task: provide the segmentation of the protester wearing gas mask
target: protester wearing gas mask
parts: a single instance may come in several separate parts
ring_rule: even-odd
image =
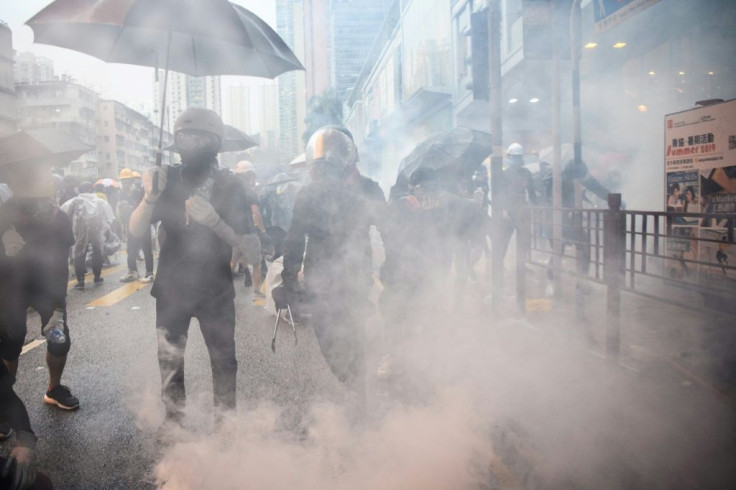
[[[141,236],[148,231],[151,224],[159,222],[165,238],[161,246],[158,268],[151,293],[156,299],[156,323],[158,335],[158,354],[162,385],[162,395],[166,412],[165,426],[172,427],[182,421],[186,398],[184,383],[184,353],[191,318],[197,318],[209,353],[213,376],[215,416],[218,422],[225,411],[236,407],[236,379],[237,365],[234,340],[235,311],[234,300],[235,295],[230,267],[233,246],[246,250],[252,245],[254,234],[247,216],[246,198],[243,186],[231,172],[219,168],[216,157],[223,139],[224,127],[219,115],[209,109],[191,108],[183,112],[176,121],[174,130],[175,148],[181,157],[182,165],[150,168],[143,176],[144,198],[131,215],[129,226],[134,236]]]

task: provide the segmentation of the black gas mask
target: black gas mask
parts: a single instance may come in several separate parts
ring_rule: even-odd
[[[182,177],[184,181],[193,185],[197,185],[203,182],[207,178],[214,163],[220,146],[219,138],[215,135],[208,132],[196,130],[181,130],[176,132],[175,137],[175,145],[177,150],[181,157],[182,163]]]

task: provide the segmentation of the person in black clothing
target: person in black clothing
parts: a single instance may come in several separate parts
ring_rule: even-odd
[[[508,166],[503,172],[501,177],[502,185],[498,186],[501,190],[500,203],[505,213],[504,220],[503,256],[505,256],[511,237],[515,231],[523,230],[523,233],[517,233],[517,240],[528,239],[529,234],[526,230],[530,223],[528,215],[525,209],[528,205],[537,205],[537,197],[532,174],[530,170],[524,167],[523,148],[519,143],[512,143],[507,150]]]
[[[45,474],[37,472],[36,466],[35,449],[37,439],[31,427],[30,420],[25,406],[13,389],[15,378],[6,368],[4,364],[0,362],[0,446],[13,443],[7,456],[0,456],[0,488],[7,489],[21,489],[40,490],[53,488],[51,482]]]
[[[385,251],[385,260],[380,271],[380,278],[384,288],[381,294],[379,304],[387,328],[388,352],[397,351],[406,340],[410,332],[428,318],[436,318],[443,304],[451,267],[454,261],[457,274],[455,305],[459,306],[464,290],[464,276],[468,271],[469,245],[477,240],[474,235],[482,228],[484,212],[474,200],[463,198],[442,189],[442,180],[435,170],[420,167],[412,173],[409,179],[409,195],[402,196],[395,192],[389,203],[382,231],[382,235]],[[382,361],[379,374],[389,375],[392,354],[388,354]]]
[[[309,310],[312,315],[311,322],[325,360],[336,377],[362,395],[364,383],[364,321],[371,309],[368,296],[372,286],[372,252],[369,234],[370,225],[378,225],[385,206],[385,197],[377,183],[359,174],[356,165],[358,159],[356,147],[345,129],[333,127],[325,127],[318,130],[309,140],[306,151],[306,159],[311,168],[312,182],[300,190],[295,202],[292,223],[285,242],[283,280],[283,290],[287,291],[287,297],[295,297],[299,287],[297,278],[303,263],[306,294],[309,298]],[[278,293],[274,290],[274,300]]]
[[[144,198],[131,216],[130,229],[136,237],[148,232],[151,222],[159,222],[166,237],[161,248],[157,272],[151,293],[156,299],[156,322],[158,334],[158,354],[162,383],[162,394],[166,412],[166,422],[177,423],[181,421],[186,398],[184,383],[184,352],[191,318],[197,318],[209,353],[213,376],[215,414],[217,422],[224,410],[233,410],[236,405],[236,380],[237,364],[234,339],[235,313],[234,299],[235,295],[230,267],[233,246],[243,246],[244,234],[249,233],[243,186],[231,172],[219,168],[216,157],[224,135],[224,126],[219,116],[209,109],[189,108],[181,114],[175,124],[175,144],[183,165],[174,167],[165,166],[149,169],[143,176]]]
[[[13,197],[0,207],[0,236],[2,240],[0,255],[0,356],[11,375],[15,376],[20,355],[27,331],[27,311],[30,306],[39,313],[44,336],[56,327],[64,332],[64,337],[57,342],[47,341],[47,362],[50,377],[48,389],[44,397],[45,402],[66,410],[78,409],[79,402],[67,387],[60,384],[71,343],[66,317],[66,299],[69,249],[75,242],[70,218],[53,203],[54,187],[49,166],[42,163],[15,163],[2,168],[2,176],[13,192]]]
[[[145,263],[145,275],[139,280],[143,282],[151,282],[153,278],[153,269],[154,265],[151,234],[150,229],[139,238],[133,235],[127,225],[131,212],[139,205],[143,198],[143,190],[138,184],[138,180],[130,169],[123,169],[120,174],[122,189],[117,208],[119,218],[125,222],[127,233],[127,259],[128,273],[120,278],[120,282],[131,282],[139,279],[137,262],[139,251],[143,252]]]

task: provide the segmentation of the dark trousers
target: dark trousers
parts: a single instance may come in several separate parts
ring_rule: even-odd
[[[210,358],[213,380],[214,402],[216,412],[236,407],[236,381],[237,365],[234,336],[235,316],[234,302],[232,298],[210,300],[193,304],[188,304],[158,297],[156,305],[158,342],[158,357],[162,383],[162,396],[168,417],[179,418],[186,401],[186,393],[184,383],[184,355],[191,318],[197,318]]]
[[[310,322],[313,328],[322,353],[328,366],[339,381],[344,383],[353,389],[358,390],[363,388],[365,373],[365,339],[364,326],[366,315],[365,308],[361,308],[361,300],[350,301],[346,298],[340,299],[338,294],[327,297],[320,296],[310,308],[312,315]]]
[[[146,276],[153,274],[153,258],[151,234],[150,229],[142,237],[138,238],[134,236],[128,230],[127,235],[127,263],[129,271],[137,271],[137,259],[139,250],[142,250],[144,255],[146,271]]]
[[[83,283],[85,282],[85,275],[87,271],[86,265],[87,249],[86,245],[83,247],[75,247],[74,254],[74,261],[75,275],[78,282]],[[96,241],[90,241],[92,252],[91,262],[93,274],[95,278],[99,278],[101,274],[103,262],[102,245]]]

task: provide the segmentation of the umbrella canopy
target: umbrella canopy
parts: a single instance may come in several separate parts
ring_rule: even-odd
[[[66,164],[93,150],[93,147],[85,144],[68,134],[54,129],[37,129],[16,131],[0,137],[0,166],[21,163],[28,163],[41,162],[53,165],[61,165]]]
[[[103,179],[98,179],[94,184],[95,186],[99,184],[101,184],[105,187],[110,187],[119,188],[119,184],[116,180],[109,178],[101,178]]]
[[[242,151],[259,145],[244,132],[230,125],[225,125],[224,139],[219,152],[221,153],[238,151]],[[175,151],[176,147],[173,144],[163,149],[169,151]]]
[[[194,76],[217,75],[242,75],[273,78],[287,71],[305,69],[282,39],[261,19],[246,9],[223,0],[56,0],[26,22],[34,32],[34,42],[55,45],[91,55],[107,62],[166,68]]]
[[[419,168],[427,168],[439,171],[444,170],[452,173],[456,172],[460,175],[467,174],[471,175],[491,152],[492,148],[492,139],[489,133],[459,127],[451,130],[435,134],[431,136],[416,146],[413,151],[400,162],[397,184],[407,183],[411,174]]]

